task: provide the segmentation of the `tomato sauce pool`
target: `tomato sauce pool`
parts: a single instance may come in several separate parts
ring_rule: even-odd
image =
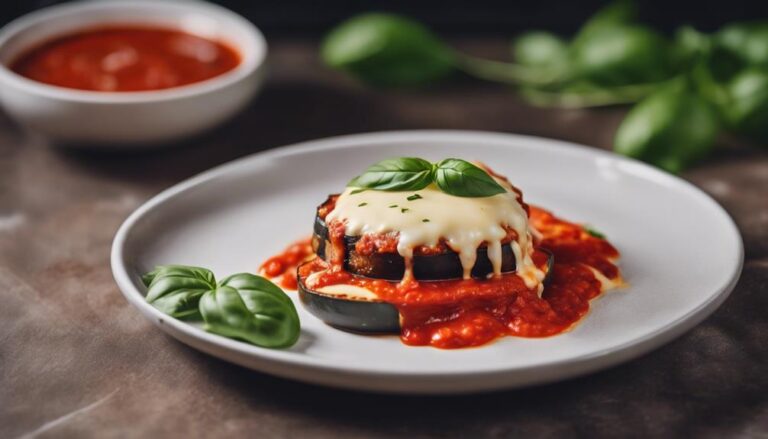
[[[542,296],[527,288],[520,278],[512,273],[491,279],[432,282],[417,282],[402,284],[353,276],[345,271],[328,270],[328,264],[319,258],[313,259],[312,248],[308,240],[295,243],[263,264],[260,271],[286,288],[296,289],[296,268],[303,261],[312,260],[299,268],[299,275],[303,278],[315,272],[322,273],[314,287],[343,283],[362,287],[375,292],[380,299],[396,306],[401,314],[401,340],[408,345],[428,345],[445,349],[452,349],[483,345],[505,335],[523,337],[546,337],[567,331],[587,314],[590,306],[589,302],[603,292],[603,286],[597,276],[621,285],[621,275],[615,262],[620,253],[604,238],[592,235],[581,225],[564,220],[543,209],[530,206],[530,222],[542,235],[539,246],[554,255],[554,262]],[[536,251],[533,261],[539,266],[546,264],[546,254]]]
[[[132,92],[165,89],[199,82],[218,76],[235,68],[242,61],[237,51],[223,43],[169,28],[160,28],[125,26],[115,26],[81,31],[54,39],[24,53],[11,64],[11,70],[29,79],[56,86],[85,90],[108,92]]]

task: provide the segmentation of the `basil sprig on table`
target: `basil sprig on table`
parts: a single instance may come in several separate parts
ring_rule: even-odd
[[[666,35],[638,21],[638,7],[633,0],[615,0],[594,13],[570,39],[542,30],[532,30],[516,37],[511,44],[511,59],[502,61],[477,57],[453,48],[422,24],[406,17],[391,14],[369,13],[354,16],[330,31],[322,43],[321,56],[328,66],[348,73],[371,85],[379,87],[432,87],[440,80],[462,75],[514,86],[522,97],[534,105],[573,108],[636,104],[621,124],[613,141],[615,151],[647,162],[671,172],[679,172],[710,154],[719,138],[731,143],[736,137],[763,147],[768,142],[768,21],[764,18],[749,22],[731,23],[712,33],[700,32],[689,26],[682,26],[671,35]]]
[[[423,189],[433,182],[445,193],[460,197],[487,197],[507,192],[487,172],[475,165],[464,160],[453,158],[445,159],[437,163],[432,163],[421,158],[401,157],[381,161],[371,166],[362,174],[349,182],[347,186],[384,191],[410,191]]]
[[[293,302],[280,288],[265,278],[248,273],[234,274],[217,283],[214,274],[206,268],[176,265],[164,265],[142,276],[142,280],[148,289],[146,300],[157,309],[170,316],[188,320],[203,320],[205,329],[210,332],[269,348],[279,348],[291,346],[297,341],[300,331],[299,319]]]

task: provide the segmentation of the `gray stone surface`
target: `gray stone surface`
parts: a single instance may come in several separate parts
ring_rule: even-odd
[[[112,238],[121,221],[145,199],[174,183],[224,161],[283,144],[332,135],[385,129],[448,128],[504,131],[560,138],[607,149],[624,110],[567,111],[530,108],[502,87],[464,80],[419,92],[379,92],[365,89],[319,66],[313,44],[300,41],[272,41],[272,74],[262,94],[244,114],[219,130],[167,150],[113,153],[51,148],[35,136],[21,133],[8,121],[0,120],[0,437],[212,437],[223,436],[353,438],[414,437],[510,437],[619,436],[768,437],[768,226],[768,149],[723,144],[713,157],[682,175],[720,201],[737,221],[745,241],[746,261],[743,275],[733,294],[713,316],[676,341],[636,361],[579,379],[521,390],[462,397],[398,397],[349,392],[294,383],[253,372],[198,353],[159,332],[123,299],[111,277],[108,256]],[[503,41],[477,41],[467,45],[472,51],[502,53]]]

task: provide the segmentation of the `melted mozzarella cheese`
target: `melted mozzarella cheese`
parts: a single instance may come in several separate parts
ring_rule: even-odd
[[[615,279],[611,279],[602,274],[602,273],[593,267],[588,265],[584,265],[592,272],[596,279],[600,282],[601,286],[601,291],[607,291],[615,289],[624,287],[625,285],[624,281],[620,276]]]
[[[399,236],[397,251],[406,261],[407,277],[414,248],[421,246],[435,247],[442,237],[451,249],[459,254],[463,269],[464,278],[468,279],[476,260],[476,251],[481,244],[487,243],[489,257],[495,275],[501,275],[502,255],[501,242],[506,235],[505,226],[513,229],[518,234],[517,242],[512,243],[518,273],[530,288],[540,286],[545,274],[535,266],[531,258],[533,245],[526,212],[509,184],[504,180],[496,179],[508,192],[494,196],[473,198],[452,196],[443,192],[433,184],[419,191],[395,192],[368,190],[361,192],[355,188],[347,188],[337,199],[335,207],[326,217],[327,222],[342,221],[345,225],[345,234],[353,236],[397,232]]]
[[[379,298],[375,293],[366,288],[353,285],[343,284],[337,284],[335,285],[329,285],[318,289],[317,291],[324,294],[332,296],[345,298],[354,300],[371,301],[375,301]]]

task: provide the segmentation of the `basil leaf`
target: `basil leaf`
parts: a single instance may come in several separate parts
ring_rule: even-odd
[[[292,301],[281,289],[264,278],[247,273],[239,273],[231,276],[221,281],[216,289],[206,293],[200,300],[200,311],[205,322],[205,328],[210,332],[246,341],[259,346],[271,348],[286,347],[294,344],[300,335],[300,325],[298,315]]]
[[[591,33],[572,46],[571,53],[575,71],[580,78],[604,86],[623,86],[657,82],[670,78],[674,73],[672,45],[660,34],[649,27],[634,25],[628,26],[608,27]]]
[[[729,105],[724,105],[723,112],[727,120],[737,133],[762,143],[768,140],[768,101],[768,70],[753,68],[746,69],[737,75],[726,88],[730,101]]]
[[[348,186],[373,189],[385,191],[393,191],[416,190],[422,189],[432,182],[433,165],[428,161],[418,158],[403,157],[383,160],[369,167],[365,172],[348,183]]]
[[[756,20],[758,21],[732,23],[725,26],[715,34],[715,38],[718,44],[738,57],[750,66],[757,67],[761,69],[768,68],[768,21],[764,20]]]
[[[632,0],[617,0],[608,4],[597,11],[584,23],[574,38],[574,44],[578,44],[584,39],[602,30],[613,27],[618,27],[631,24],[638,15],[637,7]]]
[[[150,272],[142,276],[142,280],[146,287],[150,287],[155,280],[169,276],[195,278],[207,283],[212,289],[216,283],[214,274],[209,270],[201,267],[178,265],[160,265]]]
[[[270,281],[263,277],[247,273],[239,273],[228,277],[219,282],[219,286],[229,286],[238,289],[241,293],[252,291],[259,292],[276,300],[288,306],[295,311],[294,305],[292,301],[282,289]],[[255,306],[248,305],[249,309],[253,310]]]
[[[203,268],[172,265],[167,266],[159,266],[154,270],[142,276],[142,280],[148,288],[145,300],[162,312],[175,318],[199,318],[198,303],[203,294],[215,287],[215,277],[211,271]]]
[[[584,231],[595,238],[604,239],[606,238],[606,235],[599,231],[588,225],[583,225],[583,227]]]
[[[172,291],[165,295],[151,302],[152,306],[164,313],[170,316],[181,319],[190,320],[200,320],[201,316],[199,312],[198,305],[200,299],[204,293],[211,290],[203,289],[196,290],[184,289],[181,289]]]
[[[296,342],[300,333],[300,322],[293,302],[280,288],[264,278],[246,273],[235,274],[221,281],[217,286],[213,272],[203,268],[175,265],[157,266],[153,271],[142,276],[142,280],[149,289],[145,299],[160,311],[173,317],[187,319],[204,319],[206,331],[243,340],[261,346],[273,348],[290,346]]]
[[[355,16],[334,28],[322,42],[320,54],[324,62],[331,67],[345,71],[372,85],[387,87],[412,87],[428,85],[449,75],[454,71],[456,62],[456,53],[422,24],[410,19],[392,14],[376,13],[368,13]]]
[[[297,340],[300,334],[300,324],[298,315],[293,302],[280,288],[265,278],[247,273],[239,273],[231,276],[220,282],[220,286],[230,286],[236,288],[248,309],[260,323],[260,335],[269,339],[256,344],[268,347],[283,347],[293,345]]]
[[[618,153],[645,161],[676,174],[692,163],[708,154],[713,147],[721,124],[716,111],[709,102],[696,93],[685,82],[674,82],[660,89],[634,106],[621,123],[615,134],[614,149]]]
[[[451,158],[440,161],[437,166],[435,173],[435,182],[443,192],[456,196],[463,197],[486,197],[504,193],[507,191],[500,185],[484,170],[466,161],[460,159]]]
[[[236,287],[245,305],[259,323],[259,333],[260,341],[251,343],[267,347],[285,347],[293,345],[299,337],[300,329],[299,316],[291,299],[276,285],[262,277],[247,273],[241,273],[230,276],[224,280],[218,285]]]
[[[145,287],[150,287],[149,286],[160,271],[161,269],[162,268],[158,267],[153,270],[141,276],[142,282],[143,283]]]
[[[568,53],[567,43],[557,36],[551,33],[542,31],[530,31],[517,37],[512,45],[516,63],[531,67],[555,67],[567,61]]]
[[[251,334],[258,333],[257,322],[253,315],[248,309],[237,290],[232,287],[220,286],[213,290],[206,292],[202,297],[199,304],[201,314],[205,322],[205,330],[214,333],[224,336],[244,340],[250,342]]]

